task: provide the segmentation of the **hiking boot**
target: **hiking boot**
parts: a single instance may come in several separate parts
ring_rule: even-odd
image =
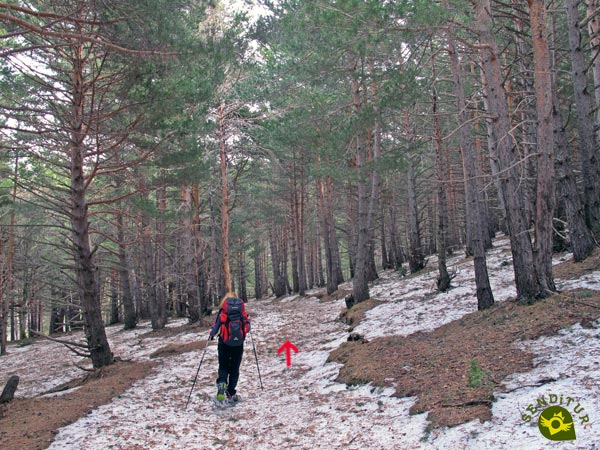
[[[227,384],[225,383],[218,383],[217,386],[218,392],[217,390],[217,395],[216,397],[218,401],[222,401],[225,400],[226,396]]]
[[[233,395],[228,392],[227,393],[227,399],[231,402],[237,402],[241,401],[241,396],[237,394],[233,394]]]

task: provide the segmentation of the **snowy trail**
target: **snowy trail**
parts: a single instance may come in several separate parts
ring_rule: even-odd
[[[75,423],[61,430],[51,449],[193,448],[198,449],[229,448],[241,449],[316,448],[345,449],[388,449],[406,445],[412,448],[420,448],[420,429],[425,426],[425,417],[408,419],[408,410],[413,400],[392,398],[392,390],[373,389],[367,386],[349,389],[333,381],[339,369],[337,364],[324,364],[330,352],[348,336],[343,325],[334,320],[344,302],[321,303],[315,298],[291,297],[280,303],[270,300],[249,303],[248,309],[253,318],[254,336],[265,390],[261,390],[251,341],[247,339],[238,388],[244,400],[233,408],[215,409],[208,398],[215,395],[216,361],[216,346],[209,346],[188,411],[182,411],[200,358],[198,352],[167,358],[153,374],[116,399]],[[277,349],[288,338],[299,348],[299,354],[292,354],[292,367],[286,368],[284,355],[277,355]]]
[[[54,450],[155,449],[386,449],[538,449],[581,450],[600,449],[600,326],[589,329],[576,325],[557,335],[519,344],[538,355],[532,372],[514,375],[503,381],[511,392],[499,395],[493,406],[491,420],[482,424],[474,421],[449,429],[427,431],[426,414],[409,416],[408,411],[415,399],[392,397],[393,390],[362,386],[349,388],[335,381],[340,365],[326,362],[329,354],[347,338],[347,327],[335,320],[344,305],[343,300],[320,303],[316,297],[304,298],[292,296],[281,300],[268,299],[248,302],[248,310],[253,320],[253,333],[265,390],[261,390],[251,340],[246,342],[239,386],[243,401],[232,409],[216,410],[208,398],[214,395],[217,363],[216,346],[213,342],[208,348],[188,410],[184,408],[202,351],[155,359],[159,363],[150,376],[140,380],[121,395],[67,427],[61,428],[50,448]],[[386,303],[371,310],[357,329],[369,339],[390,334],[406,335],[419,330],[430,330],[476,309],[473,287],[472,264],[457,257],[452,260],[458,274],[453,283],[456,287],[446,294],[432,295],[434,272],[406,279],[387,271],[372,289],[372,295]],[[73,359],[59,344],[38,340],[34,345],[15,349],[1,361],[23,375],[17,396],[32,396],[82,374],[72,366]],[[577,440],[573,442],[551,442],[542,437],[534,424],[522,422],[521,415],[527,406],[541,396],[557,393],[576,397],[589,415],[590,424],[578,428]],[[183,343],[206,338],[209,329],[153,339],[145,336],[150,326],[146,323],[137,329],[125,332],[114,326],[107,330],[115,355],[145,361],[153,351],[172,343]],[[505,246],[499,245],[488,257],[496,299],[500,301],[514,295],[510,259]],[[580,281],[560,280],[559,288],[583,287],[600,291],[600,271],[583,276]],[[288,339],[300,349],[299,354],[292,354],[292,366],[286,369],[285,358],[276,351]],[[536,387],[539,380],[549,378],[556,380]],[[10,373],[3,363],[0,376]],[[168,324],[174,327],[185,323],[180,320]]]

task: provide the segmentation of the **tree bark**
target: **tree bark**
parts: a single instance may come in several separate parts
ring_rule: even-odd
[[[6,264],[5,263],[6,258],[5,251],[5,241],[2,230],[0,227],[0,356],[6,354],[8,337],[9,301],[5,291],[6,282],[5,269]]]
[[[597,14],[597,11],[600,6],[600,1],[596,0],[587,0],[586,4],[588,29],[588,33],[590,37],[591,60],[592,62],[593,89],[596,109],[595,118],[596,140],[600,143],[600,108],[597,107],[600,105],[600,19]]]
[[[390,242],[393,268],[398,271],[402,270],[402,265],[404,261],[404,257],[401,245],[400,244],[397,233],[397,205],[398,203],[397,186],[396,180],[392,180],[392,195],[390,211]]]
[[[590,255],[595,247],[592,235],[585,221],[585,214],[572,168],[571,161],[570,149],[566,132],[560,112],[558,109],[557,89],[552,90],[555,97],[553,110],[554,134],[556,138],[555,144],[556,148],[556,160],[555,165],[556,169],[557,187],[558,196],[563,204],[569,231],[569,237],[574,261],[578,262],[582,261]]]
[[[553,221],[555,205],[555,186],[553,120],[552,110],[553,106],[550,55],[548,40],[546,7],[543,0],[528,0],[532,34],[534,62],[534,82],[536,98],[537,124],[537,182],[534,259],[538,279],[544,291],[544,295],[549,295],[551,291],[556,291],[552,273],[552,249]]]
[[[117,235],[119,250],[119,267],[121,287],[121,296],[123,307],[123,315],[124,329],[126,330],[135,328],[137,320],[134,302],[131,291],[129,272],[129,260],[127,254],[127,247],[125,241],[125,232],[124,227],[123,214],[120,209],[117,214]]]
[[[166,232],[165,217],[167,209],[166,188],[164,184],[156,190],[156,199],[158,212],[158,216],[156,220],[156,319],[152,319],[152,329],[160,329],[164,328],[167,322],[167,294],[168,288],[167,284],[166,265],[167,256],[165,247],[166,245]]]
[[[367,190],[367,179],[365,166],[366,162],[365,137],[364,131],[361,124],[357,124],[358,128],[355,135],[356,161],[358,204],[357,237],[355,263],[353,283],[353,296],[356,303],[369,299],[369,292],[367,274],[367,261],[369,246],[369,200]],[[353,77],[352,85],[354,104],[354,110],[357,117],[361,115],[362,104],[360,98],[360,88],[357,80]]]
[[[415,273],[423,269],[425,264],[421,241],[421,236],[418,217],[418,209],[416,197],[416,179],[414,171],[414,167],[412,158],[409,154],[407,157],[407,167],[408,221],[408,260],[410,272]]]
[[[380,233],[381,255],[381,265],[383,270],[387,270],[393,268],[389,258],[390,254],[388,251],[387,242],[387,238],[385,218],[385,209],[382,203],[380,211]]]
[[[195,236],[195,226],[193,217],[194,213],[193,209],[192,190],[190,186],[183,186],[181,190],[182,211],[183,217],[182,223],[183,227],[184,257],[184,273],[185,285],[184,290],[188,308],[188,315],[191,322],[197,322],[201,316],[201,309],[198,286],[197,273],[197,259]]]
[[[209,278],[210,292],[210,296],[217,305],[221,297],[220,293],[225,291],[221,266],[222,268],[222,256],[221,247],[217,244],[221,241],[220,234],[220,227],[217,223],[217,214],[214,201],[213,200],[213,193],[209,191],[209,197],[208,199],[210,208],[211,222],[210,258]]]
[[[271,250],[271,254],[273,277],[273,292],[276,297],[281,297],[287,293],[287,276],[285,272],[285,263],[283,260],[283,251],[278,230],[276,226],[273,226],[269,233],[269,237]]]
[[[111,274],[110,283],[110,299],[111,303],[110,321],[110,325],[116,324],[120,322],[120,311],[119,298],[117,286],[117,271],[113,270]]]
[[[438,268],[437,289],[441,292],[445,292],[450,288],[451,282],[449,274],[447,270],[446,261],[448,226],[448,206],[446,194],[445,178],[446,172],[443,162],[443,153],[444,153],[441,128],[438,111],[438,95],[435,87],[436,77],[435,58],[432,58],[432,73],[433,83],[432,102],[435,138],[437,186],[437,200],[438,206],[437,211],[438,215],[436,236],[437,242]]]
[[[473,254],[478,310],[482,310],[492,307],[494,299],[488,275],[485,251],[485,235],[487,235],[487,223],[480,208],[479,190],[476,148],[472,138],[472,129],[469,121],[462,77],[458,56],[452,35],[450,35],[448,45],[454,82],[454,90],[458,112],[459,140],[465,180],[466,219],[470,233],[470,246]]]
[[[440,120],[437,109],[437,94],[434,88],[433,97],[433,119],[435,127],[435,149],[437,181],[437,201],[438,205],[437,210],[438,215],[437,232],[436,237],[437,241],[438,269],[437,287],[439,292],[446,292],[450,287],[450,277],[446,263],[446,248],[448,229],[448,200],[446,197],[446,192],[444,182],[445,182],[442,152],[443,152],[442,131],[440,125]]]
[[[237,293],[239,298],[241,298],[244,302],[248,302],[247,287],[246,278],[247,278],[245,258],[245,252],[243,249],[243,242],[241,238],[239,244],[241,249],[238,253],[238,288]]]
[[[218,108],[218,125],[217,132],[218,132],[221,175],[221,236],[222,258],[222,265],[224,288],[226,292],[232,292],[232,285],[229,258],[229,194],[227,170],[227,159],[225,143],[223,105],[221,101]]]
[[[323,244],[325,249],[327,282],[326,286],[328,295],[338,290],[337,264],[337,260],[335,252],[335,245],[332,241],[335,236],[335,232],[334,225],[331,221],[333,217],[330,213],[332,205],[328,202],[329,197],[321,177],[316,180],[319,202],[320,214],[323,232]]]
[[[495,143],[497,150],[500,185],[506,209],[506,220],[511,242],[511,249],[517,294],[518,299],[522,302],[528,303],[544,295],[544,290],[537,277],[534,264],[533,249],[529,232],[521,180],[517,168],[521,163],[520,158],[511,133],[512,128],[509,117],[506,93],[502,84],[503,78],[497,44],[491,30],[492,21],[490,0],[482,0],[473,3],[476,15],[476,23],[479,34],[479,38],[482,49],[481,54],[486,83],[486,94],[491,124],[494,130]]]
[[[71,96],[70,143],[69,149],[70,163],[71,219],[75,256],[77,285],[84,316],[86,338],[92,362],[94,368],[99,368],[111,364],[114,360],[106,335],[101,310],[100,294],[96,274],[97,268],[94,261],[94,253],[91,249],[89,235],[89,220],[86,193],[89,182],[84,171],[84,157],[86,150],[85,140],[88,127],[84,122],[86,103],[86,92],[89,86],[85,79],[86,70],[83,44],[79,43],[73,46],[73,54],[70,62],[72,67]]]
[[[319,191],[317,191],[317,197],[315,200],[315,228],[316,232],[315,241],[315,245],[316,283],[318,287],[322,287],[326,285],[324,275],[322,254],[321,237],[323,233],[322,228],[322,216],[319,212],[319,206],[321,203],[319,195]],[[320,188],[317,184],[317,190]]]
[[[329,216],[329,240],[331,245],[332,255],[332,274],[334,277],[334,283],[336,286],[336,291],[338,285],[344,282],[339,246],[339,242],[336,230],[336,222],[334,214],[335,209],[334,204],[334,191],[333,180],[331,176],[328,176],[326,180],[326,186],[327,208],[326,212]]]
[[[293,180],[294,184],[292,193],[295,205],[296,220],[294,221],[296,229],[295,232],[297,251],[298,285],[298,293],[303,296],[307,288],[306,263],[305,253],[304,230],[304,207],[304,162],[301,157],[300,164],[299,175],[296,165],[296,160],[294,156],[294,173]]]
[[[144,290],[148,307],[152,328],[159,327],[160,323],[159,318],[159,302],[157,292],[157,284],[155,260],[153,241],[153,235],[149,218],[146,212],[142,212],[142,244],[144,276]]]
[[[253,252],[254,276],[254,295],[256,299],[261,299],[266,293],[266,286],[263,286],[263,280],[265,268],[263,264],[262,251],[259,251],[259,249],[262,244],[258,241],[255,245]]]
[[[374,126],[372,134],[372,150],[369,161],[373,167],[370,171],[370,193],[369,197],[367,222],[369,242],[369,249],[368,272],[367,281],[372,282],[378,278],[376,262],[375,261],[375,239],[376,231],[375,221],[380,199],[381,181],[377,165],[382,153],[381,144],[381,123],[379,103],[379,99],[378,84],[374,82],[371,87],[373,112],[375,117]],[[374,71],[372,62],[370,63],[371,71]],[[367,97],[367,88],[365,85],[365,97]]]
[[[596,146],[594,129],[593,100],[589,92],[586,71],[588,65],[583,54],[583,45],[581,31],[579,25],[578,0],[566,0],[567,12],[567,23],[568,29],[575,105],[577,113],[577,126],[579,138],[579,150],[582,172],[582,176],[586,222],[596,239],[600,241],[600,156]]]

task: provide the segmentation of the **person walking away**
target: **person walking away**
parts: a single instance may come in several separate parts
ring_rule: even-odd
[[[246,311],[244,302],[233,292],[228,292],[223,298],[220,304],[218,313],[209,335],[209,339],[213,340],[218,333],[218,357],[217,400],[222,402],[226,398],[231,401],[236,402],[241,399],[236,390],[239,377],[239,369],[242,359],[245,336],[250,332],[250,320]]]

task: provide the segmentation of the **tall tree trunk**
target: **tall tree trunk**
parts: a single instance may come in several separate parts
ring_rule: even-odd
[[[266,293],[266,286],[263,285],[263,273],[265,269],[263,265],[262,251],[259,251],[259,247],[261,246],[261,242],[257,242],[254,247],[253,252],[254,276],[254,295],[256,299],[261,299]]]
[[[296,223],[296,212],[294,206],[295,201],[292,199],[290,211],[290,239],[289,241],[291,254],[292,276],[292,292],[299,292],[298,258],[297,251],[297,245],[296,232],[297,228]]]
[[[381,124],[379,102],[378,84],[374,82],[371,87],[372,93],[372,102],[375,119],[373,134],[369,133],[372,138],[372,151],[368,161],[376,168],[371,169],[370,180],[370,193],[369,197],[367,223],[369,242],[369,254],[368,264],[367,281],[371,282],[378,278],[377,269],[375,261],[375,240],[376,230],[375,221],[378,208],[381,186],[381,178],[378,171],[377,164],[381,157]],[[374,71],[372,62],[370,62],[371,71]],[[367,87],[365,86],[365,97],[367,97]]]
[[[600,56],[600,19],[597,12],[600,5],[600,0],[587,0],[586,5],[587,14],[588,32],[590,37],[591,59],[592,63],[593,89],[596,109],[595,120],[596,136],[597,142],[600,142]]]
[[[381,255],[381,265],[383,270],[387,270],[392,268],[392,265],[390,261],[389,254],[387,246],[387,238],[385,220],[385,208],[382,202],[380,213],[380,233]]]
[[[594,128],[593,100],[589,90],[586,72],[587,64],[583,52],[584,45],[579,25],[578,0],[566,0],[567,12],[567,20],[574,92],[574,98],[577,114],[577,126],[579,138],[579,150],[582,169],[582,176],[586,222],[596,239],[600,241],[600,153],[596,147]]]
[[[425,264],[421,240],[421,235],[419,225],[417,200],[416,199],[416,180],[412,158],[409,154],[407,157],[407,178],[408,218],[408,260],[410,272],[415,273],[423,269]]]
[[[552,116],[552,91],[550,53],[548,41],[546,7],[543,0],[528,0],[532,33],[534,64],[534,82],[536,98],[537,122],[537,184],[534,259],[538,280],[546,294],[556,290],[552,273],[552,249],[553,221],[555,205],[554,168],[554,144]]]
[[[535,166],[536,156],[536,115],[534,97],[534,81],[532,76],[511,77],[507,75],[504,84],[507,93],[508,109],[511,124],[520,124],[514,126],[515,144],[522,155],[521,163],[520,163],[522,175],[521,179],[523,198],[527,213],[528,226],[532,227],[535,222],[536,188],[535,182],[536,178]],[[522,8],[523,2],[519,0],[512,0],[515,13],[513,21],[516,30],[515,37],[516,60],[521,73],[525,74],[530,73],[532,64],[531,57],[531,42],[527,40],[528,31],[527,26],[527,12]],[[512,88],[511,78],[515,79],[516,90]]]
[[[137,226],[136,234],[137,238],[137,241],[140,245],[134,250],[134,254],[132,256],[132,264],[133,268],[130,272],[130,277],[132,289],[134,296],[134,301],[136,308],[138,319],[145,320],[149,318],[147,303],[144,299],[143,292],[143,284],[144,282],[142,274],[143,272],[141,264],[142,264],[142,257],[141,253],[142,247],[141,243],[143,238],[141,233],[140,226]],[[142,214],[138,214],[138,224],[141,223]]]
[[[307,288],[312,290],[315,286],[316,272],[316,252],[315,248],[314,227],[309,225],[308,233],[309,233],[306,245],[308,253],[306,260]]]
[[[111,364],[114,359],[106,335],[101,310],[100,296],[96,274],[97,268],[94,261],[94,252],[90,247],[88,207],[86,194],[90,179],[86,178],[85,170],[84,157],[86,150],[85,140],[87,127],[84,121],[86,105],[86,91],[90,85],[85,81],[85,59],[83,45],[79,44],[73,49],[72,68],[70,139],[70,175],[71,209],[70,214],[73,233],[73,241],[75,256],[77,285],[84,316],[85,328],[85,334],[92,362],[94,368],[99,368]]]
[[[485,251],[485,236],[487,232],[487,222],[483,220],[483,216],[480,206],[478,186],[478,177],[476,148],[472,138],[472,131],[467,112],[467,106],[458,55],[452,35],[449,37],[448,45],[454,82],[454,91],[457,104],[460,148],[463,164],[463,170],[465,178],[466,218],[470,232],[470,246],[473,253],[477,301],[478,299],[478,310],[488,309],[495,303],[488,275]]]
[[[367,274],[367,261],[369,245],[369,200],[367,190],[366,161],[365,138],[364,131],[359,123],[355,138],[356,155],[357,187],[358,199],[357,242],[355,250],[356,256],[353,283],[353,296],[356,303],[369,299],[369,292]],[[353,78],[352,83],[354,103],[354,110],[357,117],[361,116],[362,105],[360,97],[360,87],[357,80]]]
[[[153,329],[160,329],[164,328],[167,322],[167,292],[168,288],[167,284],[166,263],[167,256],[165,247],[166,243],[166,238],[165,234],[166,230],[165,219],[167,209],[166,188],[164,185],[157,189],[157,205],[159,214],[156,221],[156,314],[156,319],[151,321]]]
[[[458,220],[457,216],[456,185],[454,178],[450,156],[451,154],[449,146],[445,145],[443,148],[444,152],[442,158],[443,162],[442,166],[445,171],[444,177],[445,183],[444,191],[447,199],[448,211],[448,224],[446,236],[447,248],[449,254],[454,250],[452,249],[460,244],[460,238]]]
[[[238,253],[238,289],[237,293],[239,298],[241,298],[246,303],[248,299],[247,290],[247,285],[246,280],[247,276],[246,272],[245,253],[243,249],[243,242],[241,238],[239,244],[241,249]]]
[[[330,243],[332,252],[332,274],[334,277],[334,283],[336,286],[336,291],[338,285],[344,282],[344,278],[342,270],[338,236],[336,230],[336,222],[334,212],[335,211],[333,178],[331,176],[327,176],[326,181],[326,188],[327,208],[326,212],[329,216],[329,231],[328,229]]]
[[[432,58],[432,67],[433,89],[432,97],[433,105],[433,113],[435,140],[436,159],[438,218],[436,239],[437,237],[438,270],[437,287],[438,291],[443,292],[447,291],[450,287],[451,280],[447,270],[446,261],[448,226],[448,206],[447,202],[445,180],[445,169],[443,161],[443,155],[444,151],[443,147],[442,134],[438,110],[438,96],[435,86],[437,74],[436,75],[435,58]]]
[[[200,315],[209,315],[212,310],[212,300],[210,282],[210,263],[208,255],[210,254],[210,245],[201,239],[200,196],[200,187],[198,183],[192,184],[192,198],[193,250],[196,267],[196,276],[198,292],[199,306]]]
[[[12,298],[11,293],[13,286],[14,241],[15,231],[15,222],[16,218],[15,213],[16,199],[19,169],[19,154],[15,155],[15,164],[13,174],[13,182],[11,198],[13,206],[10,215],[10,223],[8,231],[7,248],[6,256],[4,253],[4,245],[3,236],[0,236],[0,246],[3,246],[0,250],[0,257],[1,261],[0,266],[0,356],[6,353],[8,334],[8,322],[10,298]],[[14,319],[11,328],[14,334]]]
[[[111,274],[110,283],[110,298],[111,302],[110,319],[111,326],[120,322],[120,311],[119,298],[117,284],[117,271],[113,270]]]
[[[191,322],[197,322],[200,318],[202,313],[201,308],[199,294],[197,274],[198,269],[195,236],[195,229],[193,205],[192,190],[190,186],[183,186],[181,190],[182,211],[183,217],[182,223],[183,227],[184,256],[183,259],[185,286],[184,290],[186,294],[189,318]]]
[[[496,131],[494,126],[492,120],[485,120],[486,128],[486,135],[487,147],[489,158],[489,164],[493,182],[495,187],[500,211],[501,228],[504,233],[508,234],[508,223],[506,215],[507,209],[500,179],[500,166],[498,152],[498,139],[496,135]],[[481,80],[484,93],[488,91],[488,89],[484,71],[482,69],[481,74]],[[484,95],[482,100],[485,112],[490,110],[489,103],[486,96]],[[471,72],[473,73],[475,69],[471,66]],[[479,117],[479,111],[477,108],[476,113]]]
[[[223,280],[222,268],[222,255],[221,248],[218,244],[220,241],[220,227],[217,223],[217,213],[213,199],[213,193],[209,191],[209,200],[211,223],[210,259],[209,279],[210,289],[210,296],[217,305],[220,298],[221,298],[220,293],[225,291]]]
[[[317,197],[319,197],[315,199],[315,226],[316,232],[315,241],[315,245],[316,273],[316,283],[319,288],[325,286],[325,280],[323,267],[323,263],[321,241],[321,236],[323,235],[322,226],[322,216],[319,212],[319,206],[321,203],[319,189],[319,185],[317,185]]]
[[[332,205],[328,202],[329,196],[320,177],[316,180],[319,202],[320,214],[323,232],[323,238],[325,250],[327,281],[327,293],[331,294],[338,289],[337,262],[335,245],[333,241],[335,234],[334,223],[330,222],[333,218],[330,212]]]
[[[485,250],[491,249],[493,246],[493,238],[495,237],[496,227],[495,220],[493,220],[492,215],[490,211],[491,207],[491,201],[484,181],[484,177],[486,173],[486,158],[483,151],[481,139],[478,132],[478,115],[476,110],[475,115],[475,128],[474,133],[476,136],[474,140],[476,159],[477,172],[479,176],[477,179],[477,190],[479,194],[479,205],[482,221],[482,225],[484,232],[483,240]]]
[[[501,190],[505,202],[507,225],[510,236],[517,295],[520,301],[528,303],[544,295],[544,290],[537,277],[534,262],[533,249],[528,229],[528,221],[525,213],[526,209],[523,199],[522,185],[517,168],[521,161],[511,133],[512,127],[510,123],[506,93],[502,84],[503,77],[500,65],[497,43],[491,31],[491,24],[492,20],[490,0],[473,1],[476,14],[476,22],[482,49],[482,64],[486,80],[486,94],[489,111],[490,120],[494,130],[494,135],[496,142]]]
[[[295,232],[297,248],[298,287],[298,293],[303,296],[307,288],[306,263],[305,259],[304,248],[305,244],[304,239],[304,168],[304,162],[302,157],[300,163],[300,172],[297,177],[296,161],[294,157],[293,180],[294,184],[293,191],[293,197],[295,205],[296,220],[294,222],[296,228]]]
[[[137,320],[134,302],[131,290],[129,268],[129,260],[127,254],[127,247],[125,241],[125,232],[124,227],[123,214],[120,209],[117,214],[117,235],[119,250],[119,269],[121,284],[121,296],[123,307],[123,313],[124,329],[126,330],[135,328]]]
[[[283,260],[283,250],[281,244],[281,239],[277,227],[272,227],[269,233],[269,238],[271,250],[271,255],[273,275],[273,292],[276,297],[284,296],[287,292],[287,276],[285,272],[285,263]]]
[[[574,261],[579,262],[588,257],[592,252],[594,248],[594,242],[590,231],[585,222],[585,214],[573,172],[571,162],[570,148],[560,112],[558,108],[559,103],[557,98],[556,89],[552,89],[555,99],[553,103],[554,129],[556,152],[556,168],[557,188],[558,196],[561,200],[563,204],[568,226],[570,242]]]
[[[396,180],[392,180],[392,197],[390,209],[390,242],[392,258],[392,262],[394,269],[398,271],[402,270],[402,265],[404,261],[404,257],[397,233],[398,229],[397,222],[397,206],[398,202],[397,185]]]
[[[5,240],[3,235],[3,231],[0,227],[0,356],[6,354],[8,337],[8,330],[9,304],[8,295],[6,295],[6,269]]]
[[[153,240],[153,235],[149,217],[146,213],[142,213],[142,243],[141,247],[143,255],[144,290],[152,327],[154,329],[159,326],[159,311],[157,291],[157,285],[155,259]]]
[[[232,284],[229,259],[229,192],[227,170],[227,157],[225,144],[224,125],[223,104],[220,103],[218,109],[218,126],[217,130],[218,134],[220,155],[221,181],[221,236],[222,258],[222,265],[224,288],[226,292],[232,292]]]

